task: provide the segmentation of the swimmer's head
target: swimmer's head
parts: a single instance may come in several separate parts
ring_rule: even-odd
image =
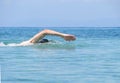
[[[38,42],[40,43],[46,43],[50,41],[47,39],[43,39]]]

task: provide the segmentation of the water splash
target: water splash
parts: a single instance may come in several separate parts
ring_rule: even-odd
[[[0,42],[0,46],[7,46],[2,42]]]
[[[20,44],[14,43],[5,44],[4,42],[0,42],[0,47],[5,46],[20,46]]]

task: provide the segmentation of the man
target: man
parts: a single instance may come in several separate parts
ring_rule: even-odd
[[[74,35],[67,34],[61,33],[53,30],[47,30],[49,29],[44,30],[40,32],[27,41],[25,41],[19,44],[22,45],[24,45],[22,46],[36,43],[40,43],[49,42],[47,39],[43,39],[46,35],[52,35],[59,36],[63,38],[64,38],[64,40],[68,41],[72,41],[76,39]],[[40,41],[42,39],[44,40]]]

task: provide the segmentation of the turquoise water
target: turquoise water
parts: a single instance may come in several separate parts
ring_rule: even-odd
[[[47,44],[43,44],[27,46],[16,46],[16,44],[21,42],[27,40],[44,28],[21,27],[17,28],[10,27],[6,28],[2,27],[0,29],[0,58],[2,83],[120,83],[120,28],[114,28],[110,27],[106,28],[77,28],[73,27],[69,28],[70,27],[63,28],[65,27],[59,28],[49,28],[51,29],[66,33],[74,34],[77,38],[77,40],[73,42],[67,42],[60,38],[61,37],[51,36],[50,36],[45,37],[51,40],[54,40],[55,42]]]

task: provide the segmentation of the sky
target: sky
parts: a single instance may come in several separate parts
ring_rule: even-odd
[[[0,27],[119,27],[120,25],[120,0],[0,0]]]

